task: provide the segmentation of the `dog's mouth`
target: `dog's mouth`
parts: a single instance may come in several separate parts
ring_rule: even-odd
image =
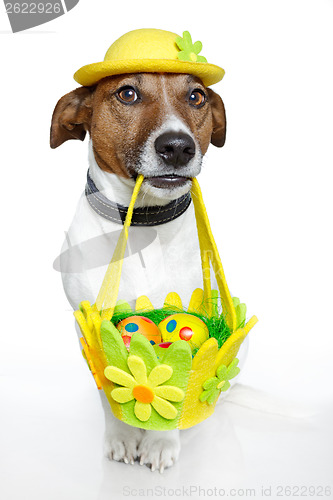
[[[150,185],[154,187],[159,188],[169,189],[181,187],[185,185],[191,180],[191,178],[174,174],[167,174],[169,175],[154,176],[146,178]]]

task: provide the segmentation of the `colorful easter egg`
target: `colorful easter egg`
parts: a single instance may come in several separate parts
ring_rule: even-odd
[[[124,342],[127,349],[129,349],[130,342],[132,337],[133,333],[138,332],[145,336],[149,340],[152,345],[161,343],[161,334],[156,324],[151,320],[145,317],[141,316],[131,316],[119,322],[116,326],[120,332]]]
[[[174,342],[181,339],[189,342],[192,350],[201,346],[209,337],[209,332],[205,323],[199,318],[193,315],[184,313],[179,313],[168,316],[158,325],[162,335],[163,342]]]

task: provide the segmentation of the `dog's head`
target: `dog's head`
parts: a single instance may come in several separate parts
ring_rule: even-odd
[[[154,196],[173,200],[190,190],[192,178],[198,175],[201,169],[202,159],[210,143],[221,148],[225,143],[226,125],[224,105],[219,95],[209,88],[205,87],[200,79],[192,75],[165,73],[136,73],[106,77],[93,86],[78,88],[62,97],[56,105],[52,119],[50,144],[53,149],[70,139],[83,139],[89,131],[96,161],[101,169],[128,179],[135,179],[138,174],[144,174],[144,191]]]

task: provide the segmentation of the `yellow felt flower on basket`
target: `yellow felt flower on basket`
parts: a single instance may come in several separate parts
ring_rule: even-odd
[[[137,418],[141,421],[145,422],[151,417],[152,406],[159,415],[169,420],[176,418],[177,414],[177,408],[169,401],[178,402],[183,400],[185,396],[184,391],[178,387],[166,385],[161,385],[171,378],[173,371],[172,367],[165,364],[161,364],[153,368],[148,377],[146,366],[143,360],[139,356],[131,355],[127,358],[127,363],[132,375],[117,367],[113,366],[106,366],[104,373],[106,378],[120,386],[112,390],[111,395],[114,400],[119,403],[126,403],[135,399],[134,412]]]

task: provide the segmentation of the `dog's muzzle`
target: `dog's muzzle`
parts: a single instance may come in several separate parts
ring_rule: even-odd
[[[186,166],[195,154],[195,144],[191,136],[185,133],[166,132],[159,136],[155,141],[155,150],[157,154],[166,164],[175,168]]]
[[[177,170],[187,166],[190,161],[195,155],[195,144],[191,136],[185,133],[165,132],[157,137],[154,143],[155,150],[157,155],[168,169],[172,168],[175,172],[150,177],[149,180],[151,185],[158,188],[172,188],[181,187],[190,182],[190,178],[184,175],[178,174]]]

